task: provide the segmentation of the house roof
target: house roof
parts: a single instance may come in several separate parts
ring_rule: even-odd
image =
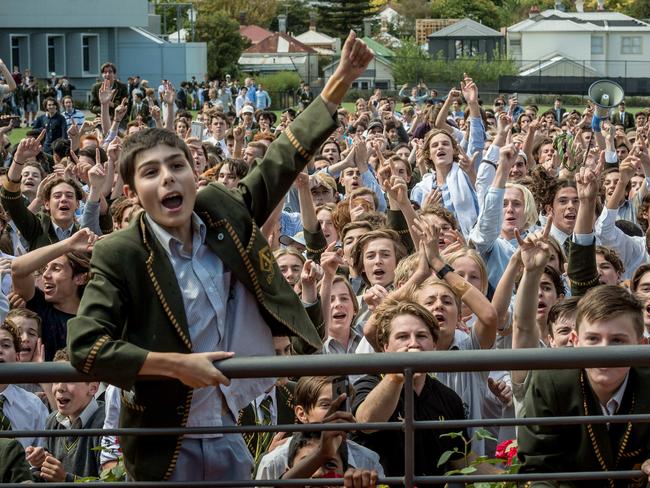
[[[295,36],[295,39],[304,44],[309,45],[314,44],[318,45],[327,44],[333,44],[336,39],[329,36],[321,32],[316,31],[311,29],[299,35]]]
[[[532,63],[528,66],[523,66],[519,73],[519,76],[527,76],[536,75],[556,65],[574,65],[584,71],[589,71],[592,76],[598,75],[598,71],[590,65],[579,62],[560,54],[556,53],[544,61]]]
[[[475,21],[469,18],[464,18],[453,24],[443,28],[429,35],[428,38],[454,38],[461,37],[465,38],[470,37],[502,37],[503,35],[499,32]]]
[[[248,25],[244,26],[240,26],[239,31],[240,35],[250,40],[253,45],[257,44],[269,36],[273,35],[273,32],[259,26],[255,25]]]
[[[285,33],[275,33],[245,50],[244,53],[294,53],[315,54],[316,50],[306,45]]]
[[[372,49],[375,55],[387,58],[395,57],[395,52],[369,37],[363,37],[362,39],[368,47]]]
[[[594,12],[566,12],[550,9],[539,13],[531,18],[526,19],[508,28],[508,32],[535,32],[552,31],[556,32],[563,31],[586,31],[590,32],[607,31],[650,31],[650,25],[642,21],[617,12],[598,11]]]

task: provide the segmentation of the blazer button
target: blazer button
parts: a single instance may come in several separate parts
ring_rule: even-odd
[[[223,233],[220,233],[217,235],[217,239],[220,241],[224,239],[224,235]]]
[[[182,406],[178,406],[176,409],[176,411],[179,416],[183,416],[184,412],[184,407]]]

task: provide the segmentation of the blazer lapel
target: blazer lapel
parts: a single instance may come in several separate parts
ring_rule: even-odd
[[[590,443],[598,462],[603,470],[612,470],[615,464],[615,458],[612,445],[613,445],[611,433],[606,424],[587,424],[585,427]],[[602,415],[602,411],[599,401],[588,382],[585,371],[581,371],[581,378],[585,415]]]
[[[143,211],[141,212],[138,223],[144,245],[148,253],[146,264],[148,278],[152,283],[157,298],[161,304],[165,314],[187,348],[188,352],[192,350],[192,346],[181,291],[169,258],[146,222]]]
[[[277,424],[279,425],[296,423],[295,413],[293,408],[295,403],[293,395],[286,385],[278,385],[276,388],[276,398],[277,402],[276,404],[278,415],[278,419]]]

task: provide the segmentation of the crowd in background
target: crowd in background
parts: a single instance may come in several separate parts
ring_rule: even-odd
[[[548,111],[521,104],[516,94],[484,100],[469,74],[443,96],[423,85],[403,86],[396,98],[378,91],[355,101],[354,109],[338,108],[335,128],[261,228],[281,273],[302,301],[323,341],[321,350],[298,350],[289,337],[274,337],[275,354],[348,354],[416,351],[575,347],[640,343],[650,335],[649,183],[650,171],[648,111],[628,112],[624,100],[607,119],[590,102],[581,110],[565,111],[560,97]],[[295,106],[271,112],[271,96],[255,79],[198,82],[194,78],[175,87],[166,79],[156,87],[136,76],[123,77],[114,64],[105,63],[90,96],[90,114],[75,108],[71,85],[65,77],[53,77],[39,95],[33,75],[15,68],[0,91],[9,109],[30,127],[25,140],[15,145],[9,142],[10,125],[0,128],[4,181],[0,197],[0,274],[0,361],[37,362],[67,360],[67,324],[76,314],[92,269],[91,251],[96,239],[133,225],[142,208],[123,191],[125,182],[120,169],[123,146],[144,129],[163,128],[175,133],[189,149],[198,193],[214,183],[234,190],[264,163],[274,144],[315,99],[303,83]],[[342,378],[314,377],[280,379],[239,414],[239,423],[377,422],[401,419],[404,411],[402,374]],[[350,467],[364,470],[355,486],[370,486],[378,475],[401,476],[404,471],[402,432],[376,432],[330,433],[245,436],[258,479],[338,474]],[[529,371],[504,371],[497,363],[492,371],[416,375],[416,420],[509,418],[560,413],[532,383]],[[36,385],[0,385],[0,429],[114,428],[129,393],[102,383],[57,383]],[[119,437],[19,438],[33,476],[44,481],[73,481],[115,466],[120,454]],[[583,431],[528,427],[519,430],[519,455],[526,471],[572,470],[583,444],[561,444],[562,435]],[[634,411],[625,392],[644,376],[629,369],[601,380],[588,373],[589,385],[578,383],[567,394],[594,404],[610,414]],[[463,442],[440,431],[416,432],[415,474],[441,474],[464,463]],[[491,436],[477,435],[475,427],[463,432],[475,455],[493,457],[498,443],[518,437],[514,427],[490,428]],[[331,453],[334,460],[311,472],[302,465],[308,448]],[[609,333],[589,327],[621,318]],[[438,464],[440,455],[455,448],[457,453]],[[334,394],[342,381],[347,397]],[[625,455],[616,461],[619,469],[628,465]],[[647,449],[629,456],[648,458]],[[639,396],[636,413],[646,407]],[[594,469],[607,469],[594,458]],[[338,411],[344,399],[350,408]]]

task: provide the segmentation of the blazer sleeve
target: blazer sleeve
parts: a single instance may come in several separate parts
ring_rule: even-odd
[[[571,296],[582,296],[591,288],[596,287],[599,283],[599,276],[596,263],[596,248],[595,239],[593,243],[589,245],[582,245],[569,240],[568,267],[568,275],[571,285]]]
[[[325,340],[325,324],[320,299],[313,304],[306,306],[305,309],[311,321],[322,340]],[[299,337],[292,337],[292,345],[295,353],[301,355],[315,354],[321,351],[310,345]]]
[[[16,192],[10,191],[3,186],[0,190],[0,200],[2,205],[9,215],[24,238],[30,243],[36,240],[43,232],[41,222],[37,216],[28,209],[24,199],[20,191]]]
[[[406,247],[408,255],[414,252],[414,244],[409,231],[408,224],[401,210],[389,210],[387,212],[387,227],[396,231],[399,235],[401,242]]]
[[[123,340],[122,335],[127,315],[127,308],[131,306],[128,291],[123,273],[125,259],[123,246],[115,246],[112,238],[96,242],[91,261],[90,271],[91,279],[85,289],[76,317],[68,321],[68,332],[67,343],[72,365],[79,371],[96,376],[125,390],[130,389],[143,365],[149,351]]]
[[[334,116],[330,114],[323,100],[319,97],[270,145],[263,159],[239,184],[238,190],[258,226],[263,226],[270,214],[287,192],[297,176],[318,149],[336,127]]]
[[[0,483],[23,483],[32,481],[32,477],[30,473],[29,465],[25,459],[25,453],[20,443],[14,439],[0,439]]]
[[[523,466],[519,469],[521,473],[551,473],[557,471],[557,467],[564,464],[564,448],[562,430],[555,426],[547,426],[528,425],[518,427],[518,457]],[[541,417],[552,417],[557,414],[556,409],[557,400],[553,383],[548,371],[534,371],[524,402],[526,418]],[[539,487],[550,487],[559,485],[550,482],[535,482],[530,486]]]

